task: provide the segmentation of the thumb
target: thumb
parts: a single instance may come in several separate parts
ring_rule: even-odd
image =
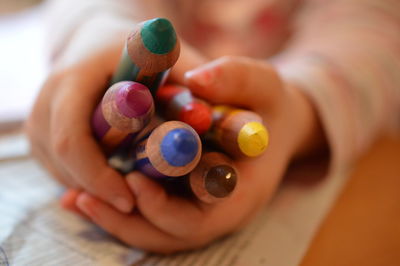
[[[229,56],[223,57],[201,66],[185,74],[185,84],[197,95],[215,104],[228,104],[240,106],[252,109],[258,109],[266,104],[271,103],[279,97],[278,93],[282,87],[282,83],[276,71],[267,62],[244,57],[236,57]]]
[[[172,82],[180,84],[183,84],[184,80],[184,73],[195,68],[207,62],[208,60],[207,58],[202,55],[196,50],[192,47],[185,43],[181,43],[181,53],[179,58],[177,62],[172,69],[170,75]]]

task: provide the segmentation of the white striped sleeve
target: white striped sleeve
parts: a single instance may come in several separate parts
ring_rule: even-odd
[[[312,1],[300,17],[297,31],[287,51],[279,57],[277,66],[285,80],[295,84],[311,97],[316,106],[327,136],[333,156],[332,168],[343,167],[361,153],[381,130],[400,120],[400,2],[396,0],[375,1],[371,0],[333,0],[331,1]]]

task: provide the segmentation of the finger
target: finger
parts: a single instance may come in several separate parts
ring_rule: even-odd
[[[208,60],[207,58],[202,55],[196,50],[192,47],[190,46],[186,43],[182,42],[181,45],[181,49],[180,56],[177,62],[172,69],[170,75],[171,81],[180,84],[184,84],[184,73],[197,67],[207,62]]]
[[[265,62],[243,57],[222,57],[185,74],[185,82],[195,94],[210,101],[210,102],[237,105],[253,109],[266,104],[271,103],[278,97],[278,92],[277,88],[281,88],[281,82],[275,70]]]
[[[81,194],[81,190],[75,189],[69,189],[61,196],[60,201],[60,203],[61,207],[65,209],[75,213],[86,219],[90,220],[90,217],[88,216],[78,208],[76,204],[77,202],[78,196]]]
[[[127,182],[135,194],[137,206],[141,213],[156,226],[162,230],[171,233],[176,236],[183,238],[194,237],[205,234],[206,226],[205,224],[207,212],[203,206],[195,203],[186,199],[177,197],[172,195],[168,195],[162,186],[138,172],[134,172],[127,176]]]
[[[54,178],[61,184],[67,187],[72,188],[79,188],[80,186],[70,177],[66,171],[53,160],[52,159],[45,150],[39,143],[36,143],[35,147],[34,148],[33,147],[31,152],[33,156],[37,159],[48,172]]]
[[[138,214],[124,214],[115,210],[105,203],[84,192],[77,198],[77,206],[97,224],[111,234],[132,246],[150,251],[161,253],[171,253],[180,250],[190,248],[190,246],[174,237],[168,234],[163,232],[144,219],[143,217]]]
[[[79,187],[75,181],[70,177],[63,167],[55,161],[49,152],[48,148],[49,130],[49,116],[50,112],[49,109],[50,97],[54,92],[54,88],[59,82],[57,76],[51,76],[45,83],[27,120],[24,125],[24,130],[30,142],[31,153],[38,161],[50,174],[54,178],[63,185],[69,187]]]
[[[87,191],[108,202],[122,212],[131,212],[133,205],[133,197],[122,176],[115,170],[108,166],[107,161],[100,148],[93,138],[90,126],[90,117],[95,104],[94,100],[104,87],[106,81],[104,73],[99,74],[95,72],[84,75],[70,74],[60,85],[59,92],[53,103],[53,109],[51,117],[51,141],[52,149],[61,165],[66,168],[69,173],[74,179],[78,183]]]
[[[64,192],[60,199],[60,203],[63,208],[68,209],[73,211],[78,210],[79,212],[79,208],[76,207],[76,201],[78,197],[81,192],[81,190],[75,189],[69,189]]]

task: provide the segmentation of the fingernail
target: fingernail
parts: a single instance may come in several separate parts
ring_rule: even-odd
[[[127,213],[131,212],[133,206],[129,201],[122,197],[116,196],[112,201],[113,206],[118,209],[118,210],[122,212]]]
[[[209,86],[214,82],[215,78],[214,72],[204,68],[200,68],[195,70],[189,71],[185,73],[185,78],[189,83],[194,84],[201,87],[205,87]]]
[[[79,209],[80,210],[86,215],[93,218],[94,217],[96,217],[96,213],[94,210],[93,206],[91,206],[90,202],[90,198],[86,195],[82,194],[77,198],[76,205]]]

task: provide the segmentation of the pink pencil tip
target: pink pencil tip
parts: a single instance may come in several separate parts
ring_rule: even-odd
[[[139,117],[144,115],[148,113],[151,108],[153,104],[153,99],[149,89],[145,86],[139,83],[134,82],[130,82],[130,83],[123,86],[118,92],[116,100],[117,106],[120,112],[124,115],[131,118],[135,117]]]

